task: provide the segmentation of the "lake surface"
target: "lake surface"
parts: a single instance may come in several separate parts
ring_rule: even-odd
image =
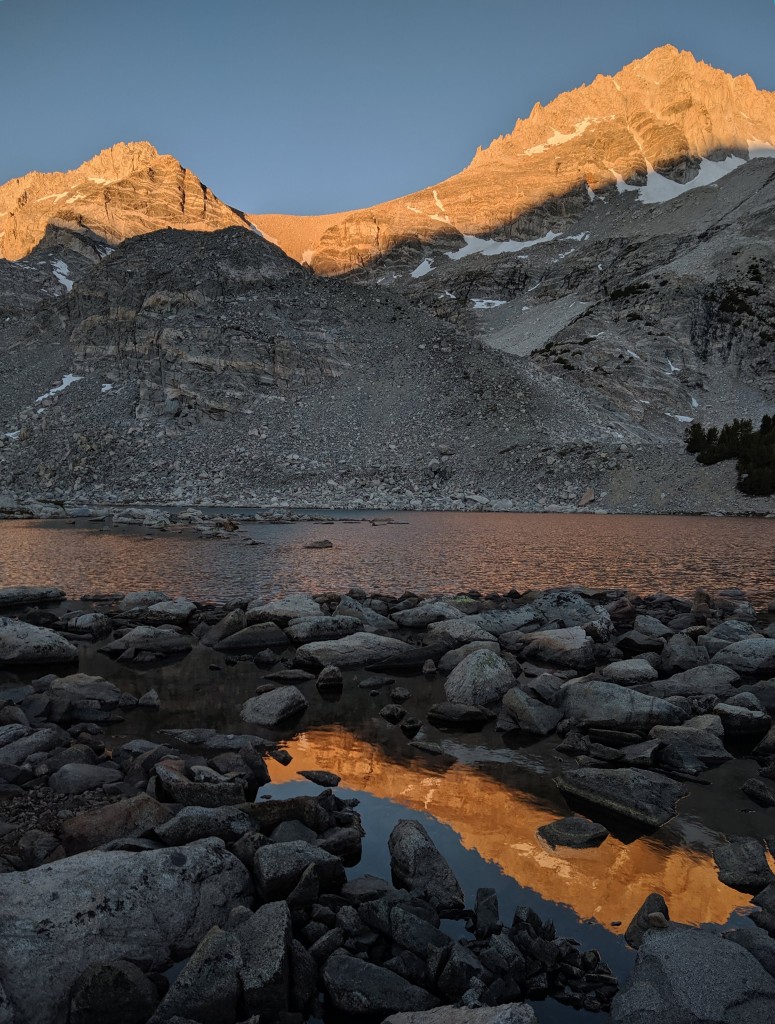
[[[741,587],[760,606],[775,597],[775,519],[488,513],[391,513],[406,525],[373,525],[367,518],[378,513],[334,513],[334,523],[244,524],[239,534],[222,541],[202,540],[192,534],[160,533],[139,528],[114,528],[104,523],[0,521],[0,585],[43,583],[62,586],[72,597],[87,592],[156,589],[197,599],[228,599],[301,590],[312,592],[341,591],[357,585],[369,591],[435,593],[477,589],[483,592],[574,584],[596,588],[626,588],[641,594],[663,591],[675,595],[691,595],[696,588]],[[332,548],[309,550],[304,545],[324,538],[332,541]]]

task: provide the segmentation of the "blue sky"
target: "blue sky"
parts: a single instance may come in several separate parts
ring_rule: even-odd
[[[0,181],[36,170],[69,169],[113,142],[147,139],[195,171],[224,201],[250,212],[317,213],[370,205],[435,183],[466,166],[478,146],[507,131],[538,102],[618,68],[668,41],[734,74],[750,73],[759,87],[775,90],[775,4],[768,0],[329,0],[4,0],[0,4],[0,94],[3,99]]]

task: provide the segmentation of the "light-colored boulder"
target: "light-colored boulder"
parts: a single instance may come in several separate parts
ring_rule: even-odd
[[[331,665],[343,668],[348,668],[377,663],[381,660],[410,653],[416,648],[396,638],[360,632],[335,640],[314,642],[302,645],[296,652],[296,661],[303,666],[310,666],[318,669]]]
[[[246,615],[248,624],[263,622],[274,622],[280,626],[285,626],[292,620],[324,615],[319,604],[306,594],[300,593],[291,593],[282,597],[266,602],[258,600],[251,602],[248,606]]]
[[[498,700],[515,685],[515,678],[509,666],[499,654],[486,650],[479,650],[469,655],[454,668],[445,681],[444,686],[446,696],[449,701],[472,705],[487,705]]]
[[[53,630],[6,617],[0,617],[0,664],[19,665],[32,665],[66,663],[78,660],[78,649],[72,644]]]
[[[249,699],[243,705],[241,711],[241,719],[251,724],[269,727],[275,727],[284,721],[302,713],[308,706],[308,701],[296,686],[282,686]]]

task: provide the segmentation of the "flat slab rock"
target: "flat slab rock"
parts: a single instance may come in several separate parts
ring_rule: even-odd
[[[553,822],[538,828],[537,833],[553,848],[560,846],[580,849],[599,846],[608,836],[609,832],[605,827],[586,818],[579,816],[571,816]]]
[[[755,1024],[771,1024],[775,1017],[775,981],[749,952],[737,943],[710,931],[672,924],[668,928],[648,931],[640,947],[632,974],[614,999],[611,1014],[614,1024]]]
[[[280,687],[249,699],[243,705],[241,711],[241,718],[248,723],[270,727],[274,727],[306,710],[308,706],[308,701],[298,688],[289,685]]]
[[[410,653],[416,651],[412,645],[395,638],[360,632],[335,640],[314,642],[302,645],[296,652],[296,661],[303,666],[311,666],[317,669],[332,665],[344,668],[366,665],[387,658]]]
[[[55,664],[75,661],[79,657],[77,648],[53,630],[6,617],[0,617],[0,664],[21,665]]]
[[[90,965],[127,959],[147,970],[158,969],[192,949],[213,924],[223,924],[232,906],[246,903],[253,892],[248,872],[217,838],[183,847],[137,853],[96,851],[84,853],[30,870],[0,875],[0,979],[12,1012],[3,1019],[22,1024],[65,1024],[70,990],[79,975]]]
[[[426,1010],[437,1006],[439,1001],[434,996],[386,968],[361,960],[342,951],[337,951],[328,958],[323,969],[323,980],[328,997],[334,1006],[345,1014],[364,1015],[368,1014],[383,1015],[398,1011]]]
[[[15,606],[58,602],[65,599],[65,592],[58,588],[52,587],[19,586],[0,589],[0,608],[11,607]]]
[[[537,1024],[537,1018],[531,1006],[526,1003],[510,1003],[492,1007],[482,1007],[476,1008],[445,1006],[426,1011],[392,1014],[382,1024]]]
[[[591,768],[571,769],[555,780],[563,794],[577,798],[648,827],[656,828],[670,820],[675,814],[677,801],[688,794],[683,785],[656,773],[636,768],[604,769]]]

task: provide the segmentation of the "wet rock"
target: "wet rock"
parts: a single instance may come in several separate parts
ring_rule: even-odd
[[[303,770],[296,773],[312,782],[324,788],[336,788],[339,784],[341,780],[340,776],[332,772],[317,770]]]
[[[136,965],[124,960],[119,960],[112,963],[97,964],[86,969],[75,982],[70,997],[69,1024],[104,1024],[108,1021],[112,1024],[145,1024],[156,1008],[159,998],[156,987]]]
[[[232,633],[213,644],[216,650],[227,653],[252,652],[275,648],[282,648],[288,646],[289,640],[285,632],[273,622],[263,622],[254,624]]]
[[[669,921],[669,913],[667,905],[661,894],[651,892],[634,916],[627,928],[625,934],[626,941],[632,948],[639,949],[645,935],[654,924],[655,919],[661,926],[663,921]]]
[[[526,1003],[509,1003],[491,1007],[487,1006],[477,1008],[444,1006],[428,1011],[397,1013],[386,1018],[383,1024],[538,1024],[534,1010]]]
[[[341,690],[343,685],[343,679],[341,671],[336,665],[329,665],[322,669],[317,678],[316,685],[319,691],[323,692]]]
[[[286,629],[287,635],[292,642],[298,644],[304,644],[317,641],[340,639],[363,630],[365,626],[360,619],[349,616],[333,615],[335,616],[315,616],[292,622]]]
[[[672,924],[667,929],[649,931],[641,945],[632,974],[614,999],[611,1015],[615,1024],[706,1024],[767,1024],[775,1017],[775,981],[745,949],[713,932]]]
[[[761,736],[769,730],[771,722],[770,716],[764,711],[756,698],[749,694],[738,694],[738,698],[750,697],[750,706],[743,706],[739,703],[733,704],[734,697],[729,698],[727,702],[715,705],[714,711],[720,718],[724,727],[725,735],[734,739]]]
[[[64,742],[67,734],[53,728],[44,728],[19,738],[0,747],[0,765],[21,765],[32,755],[49,751],[61,746]]]
[[[407,714],[406,709],[397,704],[389,704],[382,707],[379,711],[380,716],[392,724],[398,724]]]
[[[172,816],[172,811],[146,794],[142,793],[134,797],[75,815],[62,822],[60,829],[61,839],[68,853],[79,853],[118,839],[143,836],[164,823]]]
[[[594,666],[594,642],[582,628],[577,626],[563,629],[543,631],[529,634],[529,642],[524,652],[526,658],[584,672],[590,671]]]
[[[739,680],[740,675],[723,665],[703,665],[673,675],[665,679],[638,686],[641,691],[656,697],[666,698],[676,696],[691,696],[711,694],[720,697],[725,697],[734,692],[735,685]]]
[[[51,629],[40,627],[24,622],[0,616],[0,664],[17,665],[59,664],[75,661],[79,658],[77,648]]]
[[[487,938],[501,929],[499,906],[496,890],[491,888],[479,888],[476,893],[474,910],[475,930],[476,938],[480,940]]]
[[[252,887],[246,870],[219,840],[208,840],[182,848],[136,853],[90,851],[27,871],[0,875],[0,972],[17,1024],[65,1021],[72,985],[87,967],[126,958],[147,970],[158,969],[190,952],[211,926],[224,920],[231,906],[249,899]]]
[[[606,769],[590,768],[580,768],[567,771],[555,781],[564,795],[575,797],[648,827],[657,828],[675,815],[677,801],[688,793],[684,786],[668,778],[646,770],[633,768]]]
[[[443,684],[448,701],[471,705],[487,705],[498,700],[516,684],[513,673],[502,657],[489,651],[480,650],[468,655],[450,674]]]
[[[406,654],[415,654],[416,648],[396,638],[361,632],[336,640],[315,642],[303,645],[296,651],[296,657],[299,664],[317,669],[330,665],[335,665],[341,669],[367,665],[377,665],[384,660]]]
[[[505,693],[503,700],[503,708],[514,721],[516,727],[519,731],[530,735],[545,736],[554,731],[563,716],[562,712],[531,697],[518,687],[514,687]]]
[[[492,712],[478,705],[471,705],[450,701],[446,701],[433,705],[429,710],[427,716],[430,722],[443,726],[457,726],[479,728],[492,719]]]
[[[217,623],[211,626],[201,636],[200,643],[208,647],[213,647],[233,634],[239,632],[247,626],[247,618],[244,610],[239,607],[229,612]]]
[[[193,646],[193,642],[190,637],[179,634],[171,627],[159,627],[142,625],[133,628],[119,638],[114,639],[100,649],[104,653],[121,656],[129,652],[158,654],[160,656],[169,656],[187,653]]]
[[[731,644],[713,657],[712,661],[713,665],[722,665],[730,668],[741,676],[765,678],[775,675],[775,639],[763,637],[754,637]]]
[[[123,774],[116,768],[104,765],[76,764],[66,764],[49,777],[49,787],[57,793],[70,795],[77,794],[100,788],[108,784],[122,782]]]
[[[740,891],[756,894],[775,881],[775,877],[770,870],[763,843],[756,839],[746,839],[733,841],[715,848],[713,855],[719,872],[719,879],[725,884]]]
[[[682,726],[655,726],[650,733],[651,739],[659,740],[666,747],[660,757],[661,761],[678,769],[682,759],[694,758],[701,767],[709,767],[724,763],[732,758],[719,736],[709,727],[697,728],[687,724]]]
[[[155,689],[151,689],[143,694],[139,699],[136,706],[154,710],[159,710],[161,702],[158,693]]]
[[[748,779],[741,787],[742,792],[761,807],[775,807],[775,788],[769,785],[761,779]]]
[[[18,586],[16,587],[8,587],[0,589],[0,609],[17,606],[36,605],[59,602],[65,599],[65,592],[58,588],[50,587]]]
[[[438,1005],[438,999],[391,971],[338,950],[328,958],[322,972],[323,981],[328,999],[335,1008],[345,1014],[363,1015],[370,1014],[382,1016],[400,1011],[425,1010]]]
[[[305,711],[308,706],[308,701],[297,687],[291,686],[282,686],[250,699],[243,704],[241,711],[241,718],[251,724],[269,727],[276,727],[281,723],[294,717]]]
[[[272,622],[280,626],[285,626],[295,619],[303,619],[324,614],[317,602],[307,595],[302,593],[291,593],[281,598],[266,602],[254,601],[249,604],[247,610],[247,620],[249,624],[264,622]]]
[[[686,717],[672,704],[659,698],[650,697],[636,690],[609,682],[592,680],[587,682],[571,682],[562,687],[560,699],[562,711],[565,717],[575,724],[584,727],[611,728],[645,733],[655,725],[677,725]]]
[[[183,627],[196,611],[196,605],[192,602],[182,598],[177,599],[158,602],[145,609],[142,618],[150,625],[157,625],[170,624]]]
[[[169,599],[165,594],[159,591],[139,591],[126,594],[119,602],[117,607],[120,612],[129,612],[147,608],[160,602],[168,601]]]
[[[310,865],[314,865],[318,876],[321,891],[338,891],[345,882],[344,868],[340,859],[316,846],[299,840],[263,846],[256,851],[254,867],[255,878],[258,889],[265,899],[282,899],[288,896],[298,882],[302,874]]]
[[[183,761],[168,759],[156,764],[154,770],[157,779],[163,790],[172,801],[184,805],[195,805],[205,807],[217,807],[227,804],[231,805],[243,803],[245,799],[244,785],[238,780],[228,779],[209,769],[200,770],[200,777],[192,779],[187,777],[183,770]]]
[[[562,846],[574,848],[586,848],[599,846],[609,835],[608,830],[601,825],[583,817],[575,815],[549,823],[538,828],[537,833],[552,847]]]
[[[199,1024],[219,1024],[236,1019],[241,989],[238,973],[241,963],[239,943],[235,935],[215,925],[203,938],[189,960],[173,983],[148,1024],[162,1024],[180,1019],[195,1021]]]
[[[414,820],[402,819],[393,828],[389,840],[391,873],[398,884],[427,900],[435,907],[463,909],[464,901],[460,885],[446,860],[438,850],[422,824]]]

